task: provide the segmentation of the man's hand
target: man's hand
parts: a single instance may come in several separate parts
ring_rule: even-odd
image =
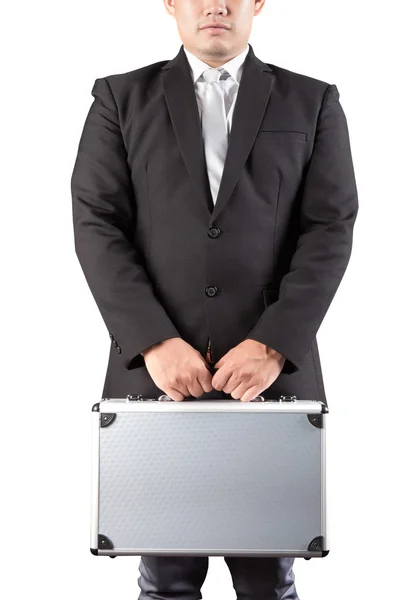
[[[212,385],[214,389],[230,393],[233,398],[246,402],[250,401],[271,385],[278,377],[285,363],[286,358],[272,348],[254,340],[247,339],[233,348],[223,356],[214,366],[219,369],[212,378]]]
[[[151,377],[156,385],[175,401],[181,401],[188,397],[199,397],[205,392],[214,390],[211,383],[212,375],[208,368],[208,363],[199,352],[181,338],[177,337],[165,340],[152,346],[143,352],[146,366]]]

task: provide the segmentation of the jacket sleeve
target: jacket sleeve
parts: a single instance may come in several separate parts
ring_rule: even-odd
[[[358,210],[358,197],[351,153],[347,121],[339,100],[340,96],[336,85],[332,84],[326,88],[318,118],[313,151],[305,177],[300,206],[300,227],[298,240],[288,271],[281,280],[278,300],[267,306],[255,326],[244,339],[253,339],[265,344],[281,353],[286,359],[282,372],[289,374],[299,370],[332,301],[349,262],[352,247],[353,229]]]
[[[71,185],[75,251],[87,282],[109,332],[110,337],[126,369],[131,369],[144,366],[145,362],[141,352],[154,344],[166,339],[181,336],[156,296],[145,268],[137,245],[133,243],[136,220],[136,204],[115,102],[108,81],[104,78],[97,78],[91,91],[94,99],[87,115],[81,136],[71,179]]]

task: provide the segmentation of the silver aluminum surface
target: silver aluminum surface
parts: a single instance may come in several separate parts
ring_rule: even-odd
[[[114,550],[97,550],[101,555],[192,555],[319,556],[321,552],[308,552],[307,546],[315,536],[323,535],[328,549],[326,522],[326,413],[323,428],[313,427],[306,415],[321,412],[322,403],[310,400],[242,403],[238,400],[195,400],[179,402],[141,401],[127,402],[123,397],[101,401],[100,412],[92,412],[92,471],[91,548],[97,548],[97,532],[108,536],[114,544]],[[116,413],[116,419],[107,427],[100,428],[100,413]]]

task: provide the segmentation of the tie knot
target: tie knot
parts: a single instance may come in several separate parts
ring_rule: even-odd
[[[209,83],[213,82],[217,82],[221,77],[225,71],[225,69],[219,68],[207,68],[203,73],[204,80]]]

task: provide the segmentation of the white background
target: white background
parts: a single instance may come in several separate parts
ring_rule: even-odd
[[[100,399],[109,351],[109,336],[75,257],[72,226],[70,179],[83,123],[93,98],[90,93],[95,79],[175,57],[181,44],[174,20],[166,14],[162,0],[138,1],[72,0],[68,2],[10,2],[3,10],[1,85],[2,149],[2,345],[1,510],[2,596],[8,600],[37,597],[47,600],[85,598],[137,600],[138,557],[94,557],[89,551],[90,409]],[[383,600],[412,597],[411,569],[412,551],[412,410],[412,242],[412,68],[409,60],[407,2],[268,0],[262,15],[255,18],[250,42],[260,59],[337,85],[348,122],[360,204],[350,264],[318,335],[325,385],[330,409],[327,464],[330,553],[325,559],[295,560],[296,587],[301,600]],[[212,557],[202,593],[205,600],[235,599],[229,572],[222,557]]]

